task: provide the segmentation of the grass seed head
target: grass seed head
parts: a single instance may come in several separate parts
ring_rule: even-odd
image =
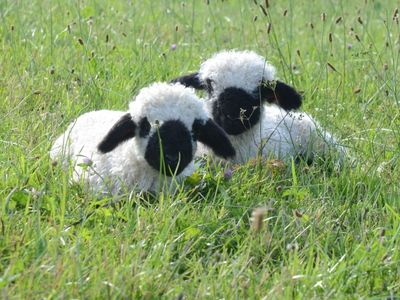
[[[303,214],[297,210],[294,210],[293,212],[294,216],[298,218],[302,218],[303,216]]]
[[[392,18],[394,22],[395,20],[398,25],[398,8],[396,8],[393,14],[393,17]]]
[[[265,16],[268,16],[266,9],[261,5],[259,5],[262,11]]]
[[[329,67],[331,69],[336,72],[338,71],[336,69],[331,63],[327,62],[327,64]]]
[[[264,217],[267,211],[267,209],[263,207],[258,207],[260,208],[255,208],[252,213],[251,222],[251,226],[254,232],[258,232],[262,229],[263,225]]]

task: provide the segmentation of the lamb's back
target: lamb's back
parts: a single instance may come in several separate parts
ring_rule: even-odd
[[[74,156],[87,157],[92,159],[93,154],[97,152],[97,146],[114,124],[123,116],[125,112],[106,110],[99,110],[86,113],[80,116],[70,124],[65,132],[60,136],[56,140],[50,151],[50,156],[52,160],[64,159],[68,159]]]

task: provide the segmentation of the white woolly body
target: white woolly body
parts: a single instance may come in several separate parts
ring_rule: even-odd
[[[311,158],[314,154],[323,154],[329,151],[329,146],[334,145],[344,151],[341,146],[337,146],[337,143],[330,133],[323,131],[317,122],[309,114],[294,112],[287,112],[274,105],[266,105],[262,107],[260,121],[250,129],[239,135],[228,135],[229,138],[236,152],[236,156],[230,160],[234,163],[244,164],[253,158],[260,156],[268,158],[281,159],[287,161],[298,155],[306,155]],[[199,156],[204,154],[213,155],[206,147],[199,145],[198,152],[195,154]]]
[[[62,160],[64,164],[72,161],[74,169],[74,180],[83,181],[88,184],[91,189],[98,192],[104,192],[119,193],[124,187],[129,190],[136,189],[142,191],[155,191],[164,183],[169,184],[172,179],[162,175],[148,164],[144,157],[149,136],[156,130],[156,123],[161,124],[168,120],[180,120],[191,130],[194,119],[208,120],[203,104],[191,89],[186,88],[179,84],[173,85],[157,83],[142,89],[134,101],[130,104],[129,111],[137,125],[141,117],[146,117],[152,126],[149,135],[145,138],[137,136],[121,144],[110,152],[105,154],[98,152],[97,147],[102,140],[113,126],[126,112],[120,111],[101,110],[85,113],[69,126],[65,133],[56,140],[50,152],[52,160]],[[177,183],[194,172],[193,160],[175,179]],[[193,154],[196,150],[196,143],[192,142]],[[91,166],[87,167],[88,161],[92,162]]]

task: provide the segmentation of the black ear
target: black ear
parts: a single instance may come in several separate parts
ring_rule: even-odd
[[[128,112],[120,118],[109,131],[97,147],[99,151],[103,153],[107,153],[111,151],[117,147],[121,143],[135,136],[136,126],[135,122],[132,120],[131,116]]]
[[[268,85],[268,83],[262,82],[261,87],[261,97],[270,103],[276,103],[281,107],[286,110],[290,110],[297,109],[301,106],[302,102],[302,96],[292,87],[280,81],[276,81],[275,84]]]
[[[193,133],[195,138],[200,142],[211,148],[215,154],[222,157],[226,159],[235,156],[235,150],[232,145],[228,137],[222,128],[218,125],[211,119],[208,119],[205,123],[204,120],[196,119],[193,124]]]
[[[205,85],[201,82],[197,72],[195,73],[194,73],[182,76],[172,80],[171,83],[180,83],[185,86],[188,87],[192,87],[196,89],[202,90],[205,89]]]

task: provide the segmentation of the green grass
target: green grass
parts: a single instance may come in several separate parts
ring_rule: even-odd
[[[382,298],[400,296],[400,158],[399,25],[392,17],[398,1],[271,1],[265,16],[260,7],[264,1],[152,1],[19,1],[1,0],[0,5],[0,147],[0,297],[4,299],[137,298],[152,299],[161,297],[185,299],[248,298]],[[265,165],[246,165],[235,170],[230,180],[225,179],[222,170],[211,171],[206,167],[198,172],[202,183],[189,184],[176,194],[164,194],[149,203],[138,196],[126,194],[117,199],[98,199],[82,190],[82,185],[69,183],[70,174],[51,164],[48,153],[52,143],[71,121],[84,112],[100,108],[125,109],[132,96],[142,87],[152,82],[167,80],[197,69],[200,62],[220,49],[252,49],[265,56],[277,67],[280,78],[305,92],[304,109],[342,140],[357,159],[356,167],[345,166],[340,173],[329,171],[323,163],[310,166],[300,164],[281,169]],[[251,214],[256,207],[266,207],[262,228],[257,232],[251,228]]]

